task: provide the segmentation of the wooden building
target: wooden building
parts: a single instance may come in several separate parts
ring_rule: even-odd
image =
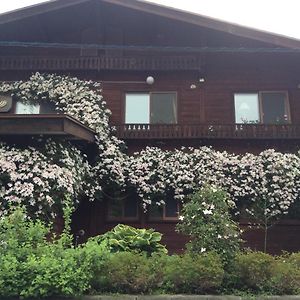
[[[0,15],[0,81],[25,79],[35,71],[70,75],[102,82],[103,94],[112,112],[111,124],[116,126],[118,136],[126,141],[129,153],[151,145],[169,149],[176,147],[210,145],[216,148],[241,153],[250,151],[256,153],[267,148],[274,148],[281,151],[297,151],[300,143],[300,41],[282,36],[248,28],[199,15],[135,0],[56,0]],[[154,217],[143,215],[131,205],[122,207],[117,218],[110,215],[110,209],[102,203],[84,203],[74,218],[74,228],[86,230],[87,235],[95,235],[108,229],[118,222],[124,222],[139,226],[153,227],[165,234],[165,241],[173,252],[183,248],[184,239],[174,232],[176,220],[172,206]],[[41,109],[35,115],[23,115],[14,104],[11,109],[0,113],[0,136],[12,139],[40,134],[51,135],[63,135],[71,140],[93,143],[92,131],[68,116],[49,115]],[[297,241],[300,231],[298,221],[288,221],[275,228],[270,237],[273,251],[299,249],[300,245]],[[262,238],[258,233],[250,232],[248,238],[252,247],[260,249]]]

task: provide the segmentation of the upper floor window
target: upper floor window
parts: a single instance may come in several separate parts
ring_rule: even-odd
[[[150,93],[127,93],[125,101],[125,124],[173,124],[177,123],[177,101],[176,92],[152,92]]]
[[[290,121],[289,115],[289,111],[288,98],[287,92],[267,91],[264,91],[256,93],[238,93],[234,94],[235,110],[235,123],[254,123],[275,124],[279,124],[286,123]]]
[[[24,102],[17,101],[16,104],[15,113],[18,114],[54,114],[58,112],[55,109],[55,104],[51,102],[43,102],[40,104],[22,103]]]

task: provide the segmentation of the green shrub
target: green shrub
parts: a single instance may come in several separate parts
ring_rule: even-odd
[[[200,190],[189,197],[188,201],[184,205],[182,211],[181,221],[177,226],[178,231],[190,236],[191,240],[187,246],[188,250],[194,253],[199,253],[207,251],[213,251],[219,253],[225,263],[230,261],[238,250],[241,241],[240,236],[240,231],[238,225],[233,221],[229,211],[230,208],[228,203],[231,203],[226,193],[217,189],[206,187]]]
[[[105,234],[92,239],[96,239],[99,243],[103,243],[109,247],[112,252],[128,251],[140,252],[144,252],[150,255],[153,253],[157,253],[166,254],[167,250],[165,246],[160,243],[161,241],[162,234],[151,229],[137,229],[127,225],[119,224],[114,228],[110,231]]]
[[[300,270],[297,265],[293,264],[285,257],[279,257],[276,261],[271,272],[271,279],[269,283],[269,288],[271,293],[281,295],[285,294],[290,295],[295,295],[299,294],[300,290]]]
[[[273,269],[275,265],[275,258],[268,254],[261,252],[247,252],[243,253],[239,253],[235,258],[233,265],[233,271],[232,276],[236,277],[235,278],[235,287],[242,290],[250,290],[256,292],[265,292],[269,290],[270,282],[273,273]]]
[[[0,219],[0,297],[15,297],[34,298],[52,296],[71,296],[81,294],[89,288],[91,260],[82,261],[82,254],[85,248],[79,248],[75,249],[70,245],[71,237],[65,233],[58,239],[51,242],[47,242],[46,235],[50,233],[48,229],[41,221],[31,221],[26,218],[24,212],[20,209],[16,209],[13,213]]]
[[[146,257],[146,254],[129,252],[112,253],[105,262],[103,266],[105,272],[99,274],[97,290],[101,292],[133,293],[144,293],[149,292],[154,288],[158,286],[162,276],[158,273],[163,271],[155,265],[153,258]]]
[[[224,272],[221,259],[216,253],[209,253],[193,256],[186,254],[182,256],[172,255],[167,261],[165,268],[164,285],[167,291],[173,293],[204,293],[214,291],[220,287],[222,283]]]
[[[287,254],[277,257],[274,265],[271,272],[270,289],[271,293],[276,294],[289,294],[294,295],[300,293],[300,253]]]
[[[288,262],[289,263],[293,264],[295,266],[300,269],[300,252],[296,252],[298,253],[293,253],[289,255],[283,255],[282,258],[283,260]]]

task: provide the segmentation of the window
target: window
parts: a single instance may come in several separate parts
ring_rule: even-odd
[[[40,104],[22,103],[24,102],[17,101],[16,104],[15,114],[53,114],[57,113],[56,109],[55,108],[55,104],[51,102],[43,102]]]
[[[152,92],[150,93],[127,93],[125,101],[125,124],[173,124],[177,123],[177,98],[175,92]]]
[[[39,104],[35,104],[23,103],[18,101],[16,104],[16,114],[39,114],[40,106]]]
[[[287,92],[266,91],[256,93],[237,93],[234,95],[235,113],[235,123],[253,123],[276,124],[281,124],[289,122],[289,110]]]
[[[165,201],[165,205],[153,205],[149,208],[148,217],[150,221],[161,220],[178,220],[180,210],[180,206],[178,200],[174,199],[174,197],[168,197]]]
[[[138,210],[138,202],[136,197],[130,197],[130,196],[125,199],[112,198],[108,199],[107,214],[107,219],[110,221],[129,221],[138,220],[138,215],[139,217]]]

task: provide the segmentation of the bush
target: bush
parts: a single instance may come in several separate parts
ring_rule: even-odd
[[[65,233],[58,239],[51,242],[47,242],[46,235],[49,234],[49,230],[41,221],[31,221],[26,218],[23,209],[16,209],[13,213],[0,219],[0,297],[16,297],[33,298],[53,296],[72,296],[81,294],[88,289],[90,280],[90,264],[91,260],[82,261],[84,248],[79,248],[75,249],[70,245],[71,237]]]
[[[165,246],[160,243],[162,234],[151,229],[137,229],[127,225],[119,224],[114,228],[110,231],[104,234],[92,239],[98,241],[98,242],[108,246],[112,252],[118,252],[122,251],[131,252],[129,251],[138,252],[144,252],[150,255],[156,253],[166,254],[167,250]]]
[[[241,241],[240,236],[240,231],[238,225],[233,221],[229,212],[229,204],[230,202],[226,193],[222,191],[207,187],[205,187],[189,197],[188,202],[184,204],[182,211],[181,221],[177,226],[178,231],[188,235],[191,237],[191,241],[187,246],[188,250],[194,253],[200,253],[208,251],[213,251],[219,253],[225,263],[226,262],[230,261],[238,250]]]
[[[270,292],[274,294],[279,294],[281,295],[286,294],[290,294],[294,295],[299,294],[300,290],[300,272],[299,263],[300,253],[297,253],[290,256],[285,255],[276,259],[276,262],[273,267],[271,273],[271,279],[269,284],[270,286]]]
[[[99,275],[98,282],[97,291],[104,292],[131,293],[144,293],[149,292],[156,287],[159,286],[159,282],[162,277],[159,273],[162,272],[161,265],[159,269],[155,262],[158,257],[152,258],[147,257],[145,253],[119,252],[110,255],[103,265],[105,272]]]
[[[265,292],[269,290],[270,285],[270,281],[273,273],[273,269],[275,265],[275,258],[268,254],[261,252],[247,252],[245,253],[239,253],[236,257],[233,264],[233,274],[231,275],[235,277],[235,288],[243,290],[250,290],[256,292]]]
[[[167,291],[173,293],[206,293],[212,291],[214,291],[220,287],[222,283],[224,272],[221,259],[217,253],[209,253],[193,256],[186,254],[182,256],[172,255],[167,261],[165,268],[164,285]]]

